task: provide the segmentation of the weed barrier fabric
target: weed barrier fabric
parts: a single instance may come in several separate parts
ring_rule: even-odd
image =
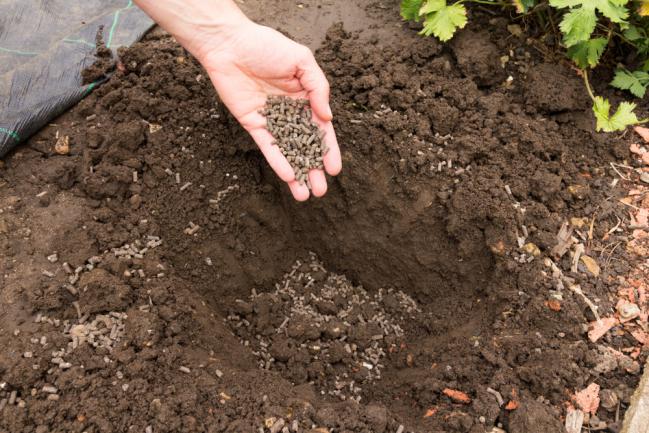
[[[80,73],[95,62],[95,39],[102,25],[106,47],[114,50],[122,46],[128,46],[140,39],[153,24],[150,18],[129,0],[2,0],[0,4],[0,158],[12,149],[86,96],[99,82],[84,84]]]

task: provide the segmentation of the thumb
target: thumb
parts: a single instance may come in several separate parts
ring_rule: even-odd
[[[324,73],[317,63],[313,55],[309,49],[304,47],[305,53],[302,60],[298,66],[298,72],[297,76],[304,89],[307,91],[312,110],[316,116],[326,122],[332,120],[333,116],[329,103],[330,91],[329,83]]]

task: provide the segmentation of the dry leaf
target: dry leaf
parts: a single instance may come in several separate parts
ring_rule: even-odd
[[[635,132],[643,138],[645,142],[649,142],[649,128],[644,127],[640,126],[635,126],[637,127],[634,127]]]
[[[580,259],[587,269],[589,273],[596,277],[598,277],[600,273],[600,268],[596,261],[592,258],[586,255],[582,255]]]
[[[590,341],[595,342],[600,338],[606,334],[609,330],[618,324],[618,320],[613,317],[602,318],[600,321],[595,321],[590,323],[590,329],[588,334]]]
[[[634,143],[630,145],[630,152],[631,152],[638,155],[642,155],[647,152],[639,146],[641,145]]]
[[[643,208],[638,211],[635,215],[632,215],[632,224],[638,226],[644,226],[648,225],[649,221],[649,209],[645,209]]]
[[[575,404],[579,407],[585,412],[589,413],[593,415],[596,413],[600,403],[599,393],[600,389],[599,384],[591,383],[587,388],[575,394],[573,398]]]
[[[453,401],[458,403],[469,404],[471,401],[470,397],[465,393],[464,392],[452,389],[447,388],[443,390],[443,394],[444,394],[453,400]]]

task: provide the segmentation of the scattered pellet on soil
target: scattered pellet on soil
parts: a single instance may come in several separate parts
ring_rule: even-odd
[[[324,133],[312,119],[312,114],[308,100],[276,96],[269,96],[265,106],[259,113],[266,116],[267,128],[275,140],[273,144],[278,145],[282,153],[294,169],[296,179],[301,184],[308,183],[308,172],[312,169],[323,169],[323,158],[329,148],[323,143]]]
[[[388,352],[399,346],[404,335],[403,325],[421,312],[416,302],[403,292],[383,288],[371,294],[360,286],[354,286],[345,276],[329,273],[312,253],[306,263],[297,261],[290,271],[271,293],[258,293],[253,291],[248,300],[239,300],[229,318],[234,331],[245,346],[251,347],[261,369],[280,371],[287,378],[297,383],[313,382],[321,392],[343,400],[360,400],[363,385],[370,384],[380,379],[384,365],[382,361]]]

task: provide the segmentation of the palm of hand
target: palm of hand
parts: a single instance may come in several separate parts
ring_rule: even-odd
[[[205,56],[202,62],[223,102],[246,130],[250,133],[272,168],[283,181],[287,182],[295,198],[302,201],[308,199],[310,193],[307,187],[297,182],[292,168],[277,146],[272,145],[273,138],[266,128],[265,118],[258,112],[265,104],[268,95],[283,95],[295,98],[306,98],[310,100],[315,120],[326,133],[325,140],[329,150],[324,159],[325,170],[331,175],[337,175],[341,169],[341,157],[331,120],[331,112],[329,108],[329,86],[309,49],[266,27],[251,23],[238,30],[225,47],[216,47]],[[323,170],[310,170],[309,178],[313,194],[320,197],[327,192],[327,183]]]

